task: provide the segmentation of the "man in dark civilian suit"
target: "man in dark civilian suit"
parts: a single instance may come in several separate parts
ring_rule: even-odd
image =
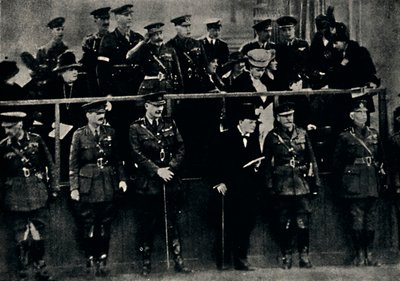
[[[246,104],[241,107],[237,113],[237,126],[221,134],[219,142],[217,143],[212,164],[212,171],[210,177],[214,191],[212,195],[215,211],[216,234],[217,267],[222,269],[230,260],[230,256],[233,255],[233,265],[236,270],[249,270],[250,266],[247,259],[250,235],[255,223],[256,203],[259,185],[258,170],[262,160],[255,161],[249,165],[251,161],[261,157],[261,153],[256,132],[257,117],[254,108],[253,104]],[[224,248],[222,250],[222,235],[226,235]],[[221,221],[221,206],[224,213],[225,221]],[[221,233],[221,222],[225,225],[225,233]],[[223,252],[226,256],[221,256]]]

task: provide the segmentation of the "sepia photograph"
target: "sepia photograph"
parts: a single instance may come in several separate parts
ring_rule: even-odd
[[[400,0],[16,0],[0,0],[0,281],[82,281],[86,280],[225,281],[259,280],[272,281],[400,281],[400,60]]]

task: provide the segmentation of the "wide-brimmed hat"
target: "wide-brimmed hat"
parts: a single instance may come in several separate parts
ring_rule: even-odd
[[[271,52],[267,52],[267,50],[263,49],[254,49],[250,51],[247,54],[248,61],[251,66],[260,67],[267,67],[271,60],[272,53]]]
[[[58,56],[57,62],[57,66],[52,70],[55,72],[57,72],[65,70],[72,68],[78,68],[82,65],[76,62],[76,58],[73,52],[71,51],[67,51],[62,54]]]

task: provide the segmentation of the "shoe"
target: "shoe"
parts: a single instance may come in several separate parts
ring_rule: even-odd
[[[96,271],[95,275],[99,277],[105,277],[109,275],[110,274],[110,270],[107,267],[107,256],[104,254],[103,254],[96,263]]]
[[[365,264],[365,260],[361,252],[361,251],[357,253],[356,254],[356,255],[352,262],[352,265],[359,267],[357,266],[363,266]]]
[[[292,255],[290,254],[285,254],[284,256],[280,258],[280,266],[281,268],[286,270],[291,269],[292,265]]]
[[[365,266],[373,266],[377,267],[381,266],[381,264],[378,260],[374,259],[372,252],[368,252],[367,254],[366,252],[366,257],[364,262]]]
[[[87,279],[92,279],[94,278],[96,274],[95,271],[96,271],[94,258],[95,257],[91,256],[87,259],[86,263],[86,267],[85,274]]]
[[[34,265],[36,271],[35,278],[36,281],[55,281],[55,280],[49,273],[47,269],[47,267],[44,261],[42,259],[41,261],[35,262]]]
[[[307,250],[304,250],[300,253],[299,258],[299,267],[302,268],[312,268],[312,264],[310,260],[308,255]]]
[[[250,271],[250,265],[247,259],[243,259],[235,257],[234,260],[234,268],[235,270]]]
[[[142,270],[141,274],[144,276],[148,276],[150,274],[151,270],[151,247],[147,245],[145,245],[139,248],[139,250],[142,255]]]

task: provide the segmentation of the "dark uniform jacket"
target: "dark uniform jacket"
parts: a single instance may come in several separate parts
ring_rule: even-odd
[[[175,175],[172,181],[166,183],[166,187],[167,191],[175,191],[180,190],[181,186],[180,182],[179,173],[184,157],[185,150],[183,140],[173,119],[161,118],[158,121],[158,125],[156,130],[152,128],[146,117],[143,117],[134,122],[130,128],[130,142],[133,154],[133,159],[137,165],[138,169],[137,173],[136,184],[137,192],[141,194],[150,195],[161,194],[164,182],[157,174],[158,168],[169,167]]]
[[[207,62],[207,58],[202,44],[198,41],[192,38],[181,38],[177,36],[170,40],[166,43],[167,47],[173,48],[178,56],[183,78],[183,83],[185,88],[185,92],[198,92],[198,86],[208,80],[206,72]]]
[[[50,154],[41,137],[35,134],[24,132],[23,138],[18,141],[8,138],[5,139],[0,142],[0,156],[1,168],[0,170],[2,189],[1,191],[3,195],[5,207],[12,211],[30,211],[45,207],[48,197],[48,193],[47,184],[53,189],[56,190],[54,169],[54,165]],[[50,179],[48,184],[47,177]],[[46,174],[46,167],[48,172]]]
[[[245,44],[239,50],[245,57],[249,51],[256,49],[266,49],[264,50],[276,49],[276,44],[273,42],[265,42],[265,43],[261,45],[260,42],[256,41],[252,41]]]
[[[349,128],[339,135],[333,158],[333,169],[342,187],[342,195],[346,198],[357,198],[378,197],[378,171],[383,159],[383,153],[378,133],[375,129],[367,127],[362,129],[354,127]],[[359,140],[361,140],[369,148],[370,152],[363,146]]]
[[[342,60],[341,58],[335,66],[331,75],[332,80],[329,86],[330,88],[345,89],[349,89],[355,87],[361,87],[365,86],[368,82],[372,82],[379,85],[379,80],[376,76],[376,71],[375,66],[369,53],[367,49],[360,46],[357,42],[350,40],[346,49],[342,56],[343,60],[345,57],[349,62],[345,65],[341,64]]]
[[[390,149],[391,157],[387,160],[390,160],[390,165],[391,171],[390,169],[391,182],[397,193],[400,193],[400,132],[397,132],[391,136],[390,141]]]
[[[221,75],[221,66],[227,62],[229,57],[229,51],[228,44],[224,41],[219,39],[215,39],[215,43],[213,44],[208,41],[207,37],[204,38],[200,40],[200,41],[203,46],[207,58],[215,58],[218,60],[218,64],[217,73]]]
[[[125,181],[125,176],[116,141],[114,129],[108,126],[100,126],[100,133],[97,140],[88,125],[79,129],[74,133],[71,145],[69,164],[70,190],[79,190],[81,197],[81,201],[88,202],[97,202],[112,201],[114,192],[118,190],[119,181]]]
[[[83,66],[84,71],[87,73],[89,82],[91,87],[91,90],[96,93],[99,91],[98,83],[97,78],[96,69],[98,61],[98,54],[100,47],[101,39],[105,36],[98,33],[94,34],[90,34],[86,36],[83,40],[82,45],[83,55],[80,62]]]
[[[289,90],[289,85],[293,82],[303,79],[303,85],[307,82],[304,78],[306,71],[307,62],[309,53],[309,47],[308,43],[304,40],[299,39],[295,38],[290,46],[285,42],[277,44],[276,49],[276,59],[278,63],[278,76],[283,79],[284,90]]]
[[[139,65],[141,70],[145,76],[145,79],[140,86],[139,91],[143,94],[160,91],[165,91],[175,93],[183,93],[183,80],[178,58],[174,49],[169,47],[164,44],[160,46],[147,42],[142,45],[134,54],[131,60],[133,64]],[[151,77],[157,77],[158,76],[161,78],[157,79],[145,80]]]
[[[317,165],[313,150],[308,136],[305,130],[295,127],[291,135],[284,130],[280,124],[267,134],[264,144],[263,153],[265,157],[265,170],[267,187],[272,188],[276,195],[291,196],[296,196],[310,194],[310,188],[305,177],[309,172],[310,166],[315,179],[316,185],[320,185]]]
[[[138,88],[143,78],[139,71],[134,69],[133,65],[127,61],[126,56],[129,50],[136,46],[140,41],[144,39],[143,36],[136,32],[130,31],[129,41],[125,37],[117,28],[112,32],[106,34],[101,41],[98,56],[97,72],[101,91],[105,94],[121,95],[136,94]]]
[[[243,137],[237,126],[222,133],[218,143],[215,148],[213,160],[211,164],[213,168],[211,172],[211,178],[213,186],[221,183],[225,183],[229,195],[238,197],[247,195],[256,193],[258,185],[260,182],[259,174],[254,168],[254,164],[246,168],[242,167],[253,160],[262,156],[256,132],[247,137],[247,144],[245,148],[244,144]]]
[[[53,69],[57,66],[57,62],[58,56],[65,52],[68,48],[68,47],[63,41],[59,42],[50,41],[50,42],[43,46],[38,49],[36,57],[38,63],[42,66],[46,68],[47,68],[47,72],[49,73],[49,77],[52,77],[51,73]]]

